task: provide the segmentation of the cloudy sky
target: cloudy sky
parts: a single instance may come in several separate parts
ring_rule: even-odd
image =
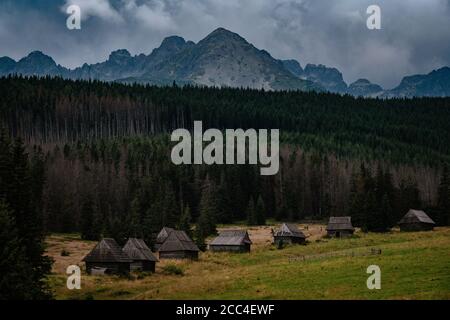
[[[168,35],[178,35],[197,42],[219,26],[238,33],[259,48],[268,50],[275,58],[295,58],[304,66],[308,63],[319,63],[339,68],[348,83],[360,78],[367,78],[388,88],[396,86],[404,75],[419,73],[427,73],[433,69],[450,65],[450,0],[36,0],[0,0],[0,56],[9,56],[17,60],[34,50],[40,50],[52,56],[59,64],[69,67],[76,67],[85,62],[92,63],[104,61],[112,50],[126,47],[132,54],[149,53]],[[67,15],[64,10],[71,4],[77,4],[82,8],[82,30],[67,30],[66,24]],[[368,30],[366,26],[366,8],[374,3],[381,7],[381,30]]]

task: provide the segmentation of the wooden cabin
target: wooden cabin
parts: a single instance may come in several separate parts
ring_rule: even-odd
[[[283,223],[280,228],[280,229],[276,231],[273,235],[274,239],[274,244],[278,245],[279,244],[301,244],[305,243],[306,239],[306,237],[304,233],[296,226],[298,225],[287,223]]]
[[[329,218],[329,222],[326,229],[327,231],[327,235],[330,237],[347,237],[353,235],[354,231],[354,229],[351,222],[351,217],[349,216],[344,216],[342,217],[331,217]]]
[[[132,260],[127,254],[123,252],[121,247],[117,243],[114,239],[110,238],[104,238],[99,242],[89,254],[84,257],[82,261],[86,262],[86,269],[89,274],[91,274],[92,269],[99,270],[103,273],[112,274],[110,273],[119,274],[127,273],[130,271]]]
[[[250,252],[251,245],[252,243],[248,234],[247,230],[225,230],[220,232],[218,236],[209,244],[209,250],[216,252],[226,251],[231,252]]]
[[[424,211],[420,210],[416,210],[410,209],[408,212],[398,223],[401,231],[429,231],[434,229],[435,223]]]
[[[172,230],[168,236],[160,246],[158,251],[160,259],[189,259],[198,260],[198,255],[199,249],[189,236],[184,231],[176,230]]]
[[[160,246],[161,246],[168,237],[171,232],[175,230],[172,228],[167,227],[163,227],[159,233],[158,234],[155,241],[154,247],[154,251],[159,251]]]
[[[140,271],[155,272],[155,265],[158,260],[146,244],[143,239],[130,238],[125,245],[122,250],[133,260],[130,266],[131,271]]]

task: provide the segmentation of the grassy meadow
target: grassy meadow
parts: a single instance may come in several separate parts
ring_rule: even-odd
[[[308,245],[288,246],[279,251],[271,243],[271,227],[257,227],[248,229],[254,245],[250,254],[213,253],[209,252],[200,253],[199,261],[162,261],[156,265],[156,274],[133,274],[128,278],[116,276],[87,276],[81,259],[95,246],[95,242],[83,241],[76,235],[53,234],[47,238],[48,254],[56,260],[49,280],[57,299],[450,299],[450,228],[437,228],[431,232],[401,233],[397,230],[382,234],[357,232],[354,237],[347,239],[324,239],[325,225],[310,225],[306,231],[310,235]],[[65,268],[71,264],[79,264],[82,268],[81,290],[67,290]],[[367,290],[366,281],[369,276],[366,272],[368,265],[378,265],[381,269],[381,290]],[[382,254],[371,254],[373,249],[380,249]],[[174,270],[183,273],[177,275]],[[69,255],[62,256],[63,251]]]

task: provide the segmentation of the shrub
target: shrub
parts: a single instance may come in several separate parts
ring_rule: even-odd
[[[171,264],[163,267],[163,271],[165,274],[172,275],[184,275],[184,273],[183,269],[175,265]]]
[[[65,249],[64,248],[61,252],[61,256],[66,257],[66,256],[70,256],[70,252]]]

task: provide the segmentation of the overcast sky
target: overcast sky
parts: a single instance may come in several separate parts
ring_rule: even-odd
[[[17,60],[34,50],[40,50],[52,56],[59,64],[73,68],[85,62],[93,63],[105,60],[111,51],[124,47],[133,54],[148,53],[160,44],[163,38],[170,35],[178,35],[197,42],[219,26],[238,33],[258,48],[267,50],[276,58],[295,58],[304,66],[308,63],[320,63],[338,68],[348,83],[363,77],[388,88],[396,86],[404,75],[429,72],[443,66],[450,66],[450,0],[246,0],[0,0],[0,56],[9,56]],[[77,4],[82,8],[82,30],[67,30],[66,25],[67,14],[64,9],[71,4]],[[366,26],[366,8],[374,3],[381,7],[382,30],[368,30]]]

